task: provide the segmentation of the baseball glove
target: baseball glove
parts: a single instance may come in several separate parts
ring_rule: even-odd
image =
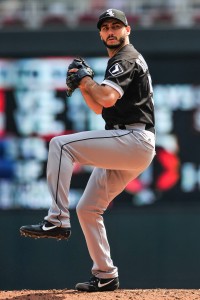
[[[73,62],[69,65],[66,78],[67,90],[67,96],[69,97],[78,86],[79,86],[81,79],[87,76],[89,76],[92,78],[94,77],[94,73],[90,66],[85,62],[85,60],[80,57],[74,59]],[[77,71],[75,72],[70,72],[71,69],[77,69]]]

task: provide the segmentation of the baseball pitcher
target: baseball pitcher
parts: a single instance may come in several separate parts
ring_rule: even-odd
[[[155,139],[153,93],[151,78],[148,67],[143,57],[129,41],[131,29],[123,12],[115,9],[109,9],[99,16],[97,26],[101,39],[107,49],[109,58],[103,81],[99,84],[93,80],[94,72],[86,62],[81,58],[74,59],[68,68],[66,80],[68,97],[72,94],[75,89],[79,88],[85,102],[94,113],[101,114],[105,122],[105,129],[92,131],[81,132],[73,134],[55,137],[50,141],[47,169],[47,182],[52,199],[52,203],[47,215],[42,222],[36,225],[27,225],[20,228],[21,235],[36,238],[45,238],[66,239],[70,237],[71,231],[68,196],[74,163],[95,166],[84,192],[77,206],[77,213],[85,238],[90,256],[93,262],[92,271],[92,276],[90,280],[76,285],[77,290],[90,292],[103,291],[113,291],[119,287],[118,267],[113,264],[103,219],[103,214],[112,200],[123,191],[127,184],[142,173],[150,164],[155,154]]]

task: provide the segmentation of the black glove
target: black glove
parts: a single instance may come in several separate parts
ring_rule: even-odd
[[[71,96],[71,95],[76,88],[78,87],[81,80],[83,78],[87,76],[89,76],[92,78],[94,77],[94,73],[93,71],[87,63],[81,58],[77,58],[73,60],[73,62],[69,65],[67,74],[66,79],[66,83],[68,88],[67,91],[67,96]],[[76,72],[70,72],[68,71],[72,69],[78,69],[78,71]]]

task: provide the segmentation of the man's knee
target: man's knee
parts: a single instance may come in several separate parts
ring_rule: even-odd
[[[86,217],[89,222],[89,219],[93,217],[98,215],[102,215],[104,212],[104,210],[92,204],[87,204],[83,202],[80,201],[77,206],[76,209],[77,214],[80,220],[80,218],[82,218]]]
[[[60,144],[59,139],[59,137],[55,137],[51,139],[49,145],[49,149],[51,149],[55,148]]]
[[[76,211],[78,216],[86,216],[94,213],[95,215],[97,208],[93,206],[95,205],[87,204],[87,203],[83,201],[79,201],[78,206],[77,204]]]
[[[87,211],[84,205],[81,205],[83,204],[79,202],[77,206],[76,207],[76,212],[78,216],[79,217],[83,216],[86,212]]]

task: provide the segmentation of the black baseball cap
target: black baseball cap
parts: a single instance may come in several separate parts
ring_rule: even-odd
[[[116,9],[109,9],[104,12],[104,13],[100,15],[99,20],[97,24],[97,27],[100,31],[102,23],[107,19],[108,19],[112,18],[120,21],[126,26],[128,26],[128,22],[126,17],[124,13],[124,12],[121,11]]]

